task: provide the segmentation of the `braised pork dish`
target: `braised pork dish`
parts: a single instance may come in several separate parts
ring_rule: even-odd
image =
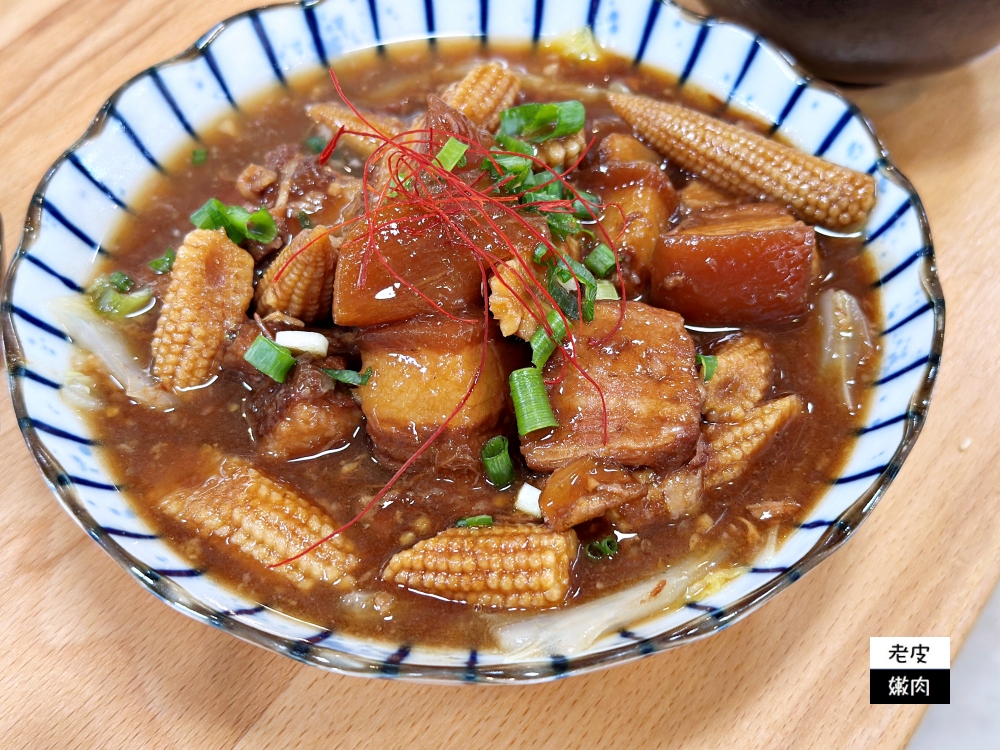
[[[649,612],[643,581],[671,579],[655,610],[703,599],[780,544],[830,484],[849,452],[877,363],[878,300],[872,286],[874,267],[856,234],[875,204],[874,179],[793,149],[705,98],[681,97],[666,79],[609,55],[571,58],[558,49],[503,50],[478,47],[387,52],[346,60],[331,75],[296,81],[225,117],[156,178],[111,242],[112,255],[83,298],[58,301],[55,312],[82,349],[65,393],[89,418],[117,480],[137,511],[192,564],[264,605],[340,632],[407,643],[505,649],[523,645],[533,622],[612,600],[619,626]]]

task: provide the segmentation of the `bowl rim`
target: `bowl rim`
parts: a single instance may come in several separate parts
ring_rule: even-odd
[[[890,174],[911,200],[925,244],[920,261],[920,282],[933,312],[933,335],[923,377],[912,396],[904,421],[904,431],[892,456],[877,478],[830,526],[799,560],[776,576],[721,609],[711,608],[681,626],[592,654],[566,657],[546,668],[538,662],[509,661],[501,664],[456,666],[407,663],[403,661],[410,648],[403,646],[399,660],[373,658],[264,631],[236,619],[232,614],[211,609],[198,602],[174,581],[135,558],[94,520],[68,484],[61,466],[38,438],[25,405],[20,375],[24,353],[13,322],[12,295],[17,271],[40,226],[42,198],[54,174],[75,150],[102,131],[117,100],[131,85],[159,67],[198,57],[228,25],[274,8],[313,8],[330,0],[293,0],[259,6],[233,15],[217,23],[184,51],[142,70],[121,84],[103,104],[83,134],[49,167],[33,192],[19,242],[7,269],[0,298],[0,324],[10,395],[19,427],[33,459],[60,505],[105,552],[145,589],[177,611],[251,643],[326,670],[342,674],[397,678],[436,683],[521,684],[541,682],[572,674],[581,674],[627,662],[710,636],[750,614],[815,567],[846,542],[870,514],[897,475],[923,427],[941,361],[944,340],[945,302],[936,267],[934,246],[925,209],[913,185],[896,166],[868,118],[834,86],[816,78],[802,68],[791,54],[758,34],[754,43],[778,55],[803,84],[834,95],[861,124],[878,149],[878,168]],[[670,0],[658,0],[662,5],[671,6],[691,21],[706,26],[726,26],[749,31],[740,24],[695,13]],[[438,38],[435,32],[425,32],[413,41]],[[3,223],[0,217],[0,257],[3,249]],[[334,663],[323,657],[323,651],[335,655]]]

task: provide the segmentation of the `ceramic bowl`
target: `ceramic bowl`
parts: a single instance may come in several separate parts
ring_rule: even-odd
[[[47,172],[36,193],[4,288],[3,331],[12,398],[24,437],[40,469],[66,511],[142,586],[187,615],[305,663],[344,673],[440,681],[489,682],[539,681],[629,661],[709,635],[738,620],[802,576],[844,542],[872,510],[909,453],[924,420],[942,346],[944,310],[926,218],[916,192],[894,166],[864,117],[832,89],[809,78],[779,51],[743,27],[694,16],[669,3],[610,0],[321,0],[313,3],[280,5],[240,14],[216,26],[186,52],[131,79],[110,98],[84,136]],[[878,204],[864,229],[865,242],[877,264],[884,317],[883,356],[865,424],[843,472],[779,550],[711,596],[639,623],[625,623],[579,654],[553,653],[527,659],[502,654],[378,642],[317,628],[238,595],[187,564],[137,516],[106,469],[85,423],[59,396],[74,345],[47,309],[52,298],[80,292],[90,279],[94,260],[108,251],[101,243],[153,174],[204,127],[265,89],[354,50],[406,40],[460,37],[530,41],[589,26],[601,44],[641,64],[668,71],[683,86],[698,87],[735,110],[772,124],[770,129],[806,151],[876,176]]]

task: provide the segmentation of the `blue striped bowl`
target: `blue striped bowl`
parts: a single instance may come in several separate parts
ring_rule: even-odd
[[[3,293],[3,332],[12,398],[24,437],[47,481],[66,510],[137,581],[176,609],[247,640],[310,664],[345,673],[440,681],[495,682],[544,680],[626,661],[708,635],[734,622],[789,585],[842,544],[870,512],[902,465],[923,423],[942,348],[944,308],[926,218],[916,192],[894,167],[863,115],[830,88],[811,79],[770,44],[739,26],[697,17],[667,3],[604,0],[321,0],[250,11],[218,25],[186,52],[135,77],[113,95],[86,134],[48,172],[36,192]],[[100,244],[150,178],[181,147],[190,148],[200,131],[262,90],[354,50],[400,41],[455,37],[531,41],[588,25],[603,45],[640,63],[671,73],[679,83],[712,94],[732,110],[772,123],[772,129],[804,150],[876,176],[879,202],[865,229],[866,244],[877,262],[885,326],[880,338],[884,354],[867,419],[844,471],[778,552],[709,597],[607,635],[581,653],[516,660],[501,653],[433,649],[354,638],[298,621],[236,594],[193,569],[138,518],[101,462],[100,450],[82,419],[58,397],[74,345],[47,310],[50,299],[82,291],[98,256],[111,252]]]

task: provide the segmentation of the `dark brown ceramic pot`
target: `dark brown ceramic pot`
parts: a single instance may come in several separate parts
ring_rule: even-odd
[[[935,72],[958,65],[991,49],[1000,43],[1000,0],[702,0],[713,14],[738,21],[758,31],[790,51],[804,67],[820,77],[843,83],[872,84]]]

